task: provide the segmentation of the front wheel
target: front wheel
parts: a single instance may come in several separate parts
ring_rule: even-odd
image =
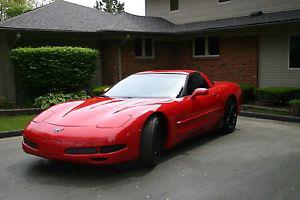
[[[155,167],[159,162],[162,148],[161,131],[161,127],[160,122],[158,117],[150,117],[152,118],[148,119],[143,129],[141,137],[140,152],[140,154],[139,163],[143,165],[151,167]]]
[[[223,120],[223,125],[222,129],[225,134],[233,133],[236,127],[237,119],[238,115],[237,110],[237,104],[235,99],[231,98],[230,98],[227,103],[226,105],[225,112]]]

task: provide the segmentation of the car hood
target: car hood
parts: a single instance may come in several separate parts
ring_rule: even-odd
[[[98,97],[90,99],[81,101],[70,102],[63,104],[61,104],[56,107],[55,106],[49,110],[53,113],[43,121],[54,125],[65,126],[75,126],[80,127],[87,126],[114,127],[120,127],[128,121],[134,116],[132,115],[142,114],[150,110],[154,107],[159,107],[163,104],[170,102],[170,99],[121,99],[103,98]],[[135,112],[136,108],[138,108],[138,112]]]

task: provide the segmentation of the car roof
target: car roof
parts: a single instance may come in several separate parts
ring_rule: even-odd
[[[186,75],[191,73],[198,72],[194,70],[149,70],[151,71],[147,71],[136,73],[137,74],[163,74],[161,73],[166,74],[184,74]]]

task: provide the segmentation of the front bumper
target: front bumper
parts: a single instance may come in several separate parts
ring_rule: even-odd
[[[83,127],[62,127],[42,122],[40,123],[31,122],[23,133],[24,140],[22,143],[23,150],[27,153],[33,155],[49,159],[88,164],[105,165],[120,163],[137,159],[139,154],[139,148],[140,134],[139,130],[133,127],[121,128],[109,128]],[[84,154],[72,154],[68,153],[67,149],[79,149],[82,148],[96,148],[98,152],[91,152]],[[105,153],[102,153],[98,150],[102,147],[112,146],[113,145],[124,145],[125,147],[117,151]],[[63,130],[58,133],[53,132],[57,129]]]

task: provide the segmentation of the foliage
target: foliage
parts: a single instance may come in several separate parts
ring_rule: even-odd
[[[263,103],[267,103],[273,105],[288,105],[291,100],[295,99],[300,98],[300,88],[286,87],[270,87],[266,88],[256,89],[256,96],[257,100],[263,102]]]
[[[83,91],[76,93],[62,94],[64,93],[49,93],[47,94],[36,98],[35,101],[34,105],[37,107],[44,109],[50,108],[49,107],[57,104],[66,102],[72,100],[88,99],[91,96],[87,95],[86,91],[83,90]]]
[[[0,102],[0,109],[8,109],[15,108],[15,105],[13,103],[9,102]]]
[[[5,19],[8,18],[16,16],[26,12],[33,9],[34,6],[32,0],[0,0],[0,21]]]
[[[5,97],[1,96],[0,97],[0,109],[4,109],[11,108],[14,106],[12,103],[8,102],[7,101]]]
[[[112,86],[105,85],[103,86],[97,86],[93,88],[93,93],[96,97],[97,96],[104,94],[106,89],[110,88]]]
[[[293,105],[300,106],[300,99],[294,99],[288,103],[292,104],[290,105]]]
[[[239,84],[242,91],[243,99],[244,102],[248,102],[252,100],[254,100],[255,93],[256,87],[252,85],[246,84]]]
[[[39,48],[18,48],[11,51],[10,58],[15,68],[17,85],[26,96],[33,98],[47,93],[56,92],[61,92],[65,93],[76,92],[85,88],[88,87],[95,71],[96,63],[98,56],[97,50],[85,48],[71,47],[41,47]]]
[[[124,6],[125,4],[118,1],[120,0],[96,0],[96,4],[95,8],[99,10],[108,12],[113,14],[117,14],[123,12],[124,10]]]
[[[43,6],[54,2],[56,0],[30,0],[32,1],[35,8]]]

